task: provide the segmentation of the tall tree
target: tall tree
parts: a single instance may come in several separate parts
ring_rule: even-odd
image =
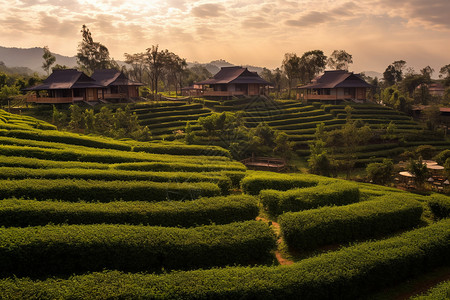
[[[308,83],[317,75],[325,69],[327,58],[321,50],[313,50],[304,53],[300,59],[300,79],[302,83]]]
[[[407,63],[403,60],[397,60],[399,61],[395,61],[387,67],[383,74],[383,76],[385,83],[389,86],[394,85],[392,84],[399,83],[403,78],[403,71]]]
[[[128,69],[127,72],[129,76],[129,78],[133,79],[139,82],[143,82],[143,77],[145,66],[145,55],[144,53],[140,53],[132,54],[124,53],[125,58],[125,62],[131,66],[131,69]]]
[[[169,50],[158,50],[159,46],[157,44],[156,46],[152,45],[152,47],[147,49],[146,58],[146,63],[147,71],[149,75],[151,83],[151,89],[155,96],[158,92],[158,84],[167,62],[169,54]]]
[[[344,50],[334,50],[332,54],[330,56],[327,61],[328,66],[333,69],[338,70],[348,70],[348,66],[353,63],[352,56],[352,55],[348,53]]]
[[[43,50],[44,52],[43,56],[42,56],[44,60],[42,67],[47,73],[47,75],[49,75],[50,67],[55,63],[56,59],[56,58],[50,51],[48,46],[44,46]]]
[[[294,80],[298,78],[300,74],[300,58],[294,53],[286,53],[282,62],[282,68],[288,80],[289,96],[289,98],[291,98],[291,94],[292,86],[294,82]]]
[[[97,69],[107,69],[115,66],[109,55],[109,51],[106,46],[98,42],[94,42],[91,33],[87,27],[84,24],[81,31],[82,35],[82,42],[78,45],[77,62],[81,69],[90,75]]]
[[[420,72],[424,78],[427,82],[431,82],[431,77],[434,72],[434,68],[433,70],[430,66],[426,66],[426,67],[420,70]]]

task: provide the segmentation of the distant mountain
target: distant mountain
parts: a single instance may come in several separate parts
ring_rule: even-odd
[[[42,69],[43,57],[42,59],[43,52],[43,48],[38,47],[25,49],[23,48],[9,48],[0,46],[0,61],[3,61],[7,67],[26,67],[30,69],[35,72],[43,74],[46,72]],[[69,67],[73,67],[76,66],[76,58],[74,55],[73,57],[63,56],[52,52],[56,59],[55,64],[65,65]]]
[[[4,62],[5,66],[12,68],[16,68],[21,67],[21,73],[27,68],[31,69],[31,72],[36,72],[42,74],[46,74],[42,68],[43,58],[42,59],[43,52],[43,48],[39,47],[32,48],[0,47],[0,61]],[[221,66],[222,67],[238,66],[219,58],[218,60],[214,60],[208,63],[188,62],[188,67],[191,67],[196,64],[199,64],[205,67],[213,75],[220,71]],[[74,67],[77,65],[75,56],[70,57],[51,52],[56,58],[55,64],[65,65],[69,67]],[[241,67],[247,67],[250,71],[259,73],[260,74],[263,69],[262,67],[244,65]],[[125,64],[124,62],[118,61],[119,65]]]
[[[241,65],[235,65],[226,61],[222,59],[218,59],[220,60],[215,60],[208,63],[190,62],[188,62],[188,67],[192,67],[194,65],[200,65],[206,68],[213,75],[220,71],[220,68],[224,67],[241,66]],[[263,69],[262,67],[258,67],[249,65],[242,65],[243,68],[244,67],[248,68],[249,71],[256,72],[260,74]]]

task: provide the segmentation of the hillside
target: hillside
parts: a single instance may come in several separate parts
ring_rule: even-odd
[[[247,171],[243,165],[229,158],[228,150],[212,146],[190,146],[180,143],[123,141],[56,131],[53,125],[32,118],[13,115],[0,110],[0,275],[0,297],[10,299],[37,298],[41,299],[138,298],[189,299],[209,298],[276,299],[299,298],[305,299],[362,298],[388,287],[396,287],[412,277],[420,280],[437,268],[449,275],[447,254],[450,249],[450,222],[443,213],[450,198],[441,195],[425,197],[389,188],[305,174],[283,174]]]
[[[133,111],[137,114],[140,124],[148,126],[154,139],[165,140],[175,140],[177,132],[185,130],[185,125],[189,122],[193,131],[200,137],[198,143],[225,146],[227,142],[223,138],[212,139],[206,137],[197,121],[199,117],[207,116],[215,112],[232,112],[243,111],[243,118],[246,127],[251,128],[256,127],[260,122],[265,122],[274,129],[282,131],[287,133],[291,141],[295,142],[295,151],[300,156],[309,156],[309,145],[314,139],[314,133],[317,125],[323,122],[327,131],[339,128],[345,123],[345,105],[304,105],[296,101],[269,101],[262,98],[223,101],[199,100],[203,103],[187,103],[182,101],[164,102],[157,104],[148,104],[144,103],[136,104]],[[374,131],[383,132],[391,122],[395,125],[394,139],[372,141],[370,145],[359,147],[356,154],[358,159],[357,166],[363,166],[369,162],[380,161],[386,157],[395,158],[407,149],[411,149],[423,144],[432,145],[438,149],[446,149],[450,147],[450,141],[426,131],[415,121],[405,114],[384,106],[373,104],[350,104],[353,108],[352,119],[361,121],[369,125]]]

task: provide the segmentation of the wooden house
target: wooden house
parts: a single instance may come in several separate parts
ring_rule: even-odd
[[[298,87],[298,99],[302,100],[305,102],[338,102],[348,100],[359,102],[362,102],[366,100],[367,89],[371,88],[372,86],[366,82],[359,74],[355,74],[344,70],[336,70],[334,71],[325,71],[324,74],[316,78],[309,84]]]
[[[138,87],[144,84],[129,81],[122,72],[115,70],[103,70],[95,71],[91,77],[75,69],[64,69],[62,70],[55,70],[42,84],[29,88],[23,90],[27,91],[31,91],[27,98],[27,102],[54,104],[71,103],[79,101],[95,102],[103,100],[127,100],[133,98],[138,97]]]
[[[264,94],[266,89],[270,84],[270,83],[261,78],[256,72],[250,72],[247,68],[239,67],[222,67],[220,71],[212,78],[199,82],[194,83],[194,89],[198,95],[209,97],[220,97],[243,96],[252,96]]]

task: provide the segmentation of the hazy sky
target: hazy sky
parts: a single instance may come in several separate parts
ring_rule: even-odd
[[[48,45],[51,51],[64,55],[73,56],[81,39],[81,25],[86,24],[91,31],[94,39],[108,47],[112,57],[122,61],[124,52],[131,53],[143,52],[152,45],[159,44],[160,48],[169,50],[190,61],[207,62],[221,58],[235,64],[247,64],[274,68],[280,66],[285,52],[293,52],[300,55],[309,50],[320,49],[328,56],[335,49],[343,49],[352,54],[354,63],[349,69],[356,71],[382,71],[395,60],[402,59],[417,70],[429,65],[438,72],[442,66],[450,63],[450,0],[361,0],[357,1],[335,0],[314,0],[292,1],[283,0],[207,1],[173,0],[162,1],[142,0],[129,1],[121,0],[0,0],[0,45],[10,47],[41,47]]]

